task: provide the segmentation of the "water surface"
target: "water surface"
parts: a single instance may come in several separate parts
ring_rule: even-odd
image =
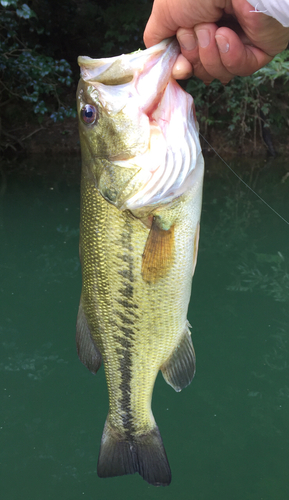
[[[147,484],[139,475],[108,479],[98,479],[96,472],[99,445],[108,407],[108,401],[103,368],[95,377],[78,361],[74,342],[76,317],[81,285],[81,276],[78,255],[79,191],[78,175],[70,175],[71,161],[46,161],[46,167],[41,158],[27,163],[3,179],[0,206],[1,227],[0,290],[0,470],[1,498],[8,500],[81,500],[189,499],[202,500],[287,500],[289,496],[288,464],[289,460],[289,269],[289,227],[271,212],[220,163],[212,159],[207,160],[199,256],[188,317],[192,327],[192,336],[197,356],[197,375],[190,386],[177,395],[159,375],[154,391],[153,411],[161,432],[172,470],[172,484],[166,488],[156,488]],[[289,180],[281,182],[288,166],[283,160],[259,164],[247,160],[234,165],[240,175],[280,213],[289,218]]]

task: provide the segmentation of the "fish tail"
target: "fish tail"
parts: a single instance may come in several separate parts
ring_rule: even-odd
[[[121,436],[119,432],[112,428],[106,421],[101,442],[97,471],[99,477],[110,477],[136,473],[137,472],[150,484],[157,486],[165,486],[170,484],[171,480],[171,471],[158,427],[156,426],[150,431],[145,434],[127,437]]]

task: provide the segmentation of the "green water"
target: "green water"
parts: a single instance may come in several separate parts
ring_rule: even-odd
[[[81,283],[78,255],[79,192],[78,177],[68,174],[71,160],[55,165],[55,160],[37,160],[26,166],[3,177],[0,207],[1,226],[0,287],[0,494],[2,500],[112,500],[158,499],[179,500],[287,500],[289,496],[289,268],[289,227],[271,212],[222,165],[214,160],[207,160],[199,256],[194,280],[189,315],[197,358],[197,374],[191,386],[177,394],[158,376],[154,392],[153,410],[162,435],[172,470],[172,484],[164,489],[148,485],[139,475],[100,480],[96,473],[99,444],[108,406],[108,401],[103,369],[95,377],[78,361],[74,344],[75,326]],[[240,174],[246,168],[245,179],[278,211],[289,219],[289,180],[281,182],[287,166],[283,159],[257,169],[251,160],[234,166]]]

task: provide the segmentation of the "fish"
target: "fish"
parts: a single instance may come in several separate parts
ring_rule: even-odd
[[[77,103],[82,161],[81,185],[80,256],[82,271],[82,288],[77,318],[76,339],[78,356],[84,365],[95,375],[103,362],[109,397],[109,409],[101,440],[97,469],[98,477],[110,477],[138,473],[150,484],[157,486],[170,485],[171,471],[160,433],[151,409],[152,395],[155,381],[160,369],[166,382],[178,391],[189,385],[194,376],[196,363],[187,314],[198,249],[204,167],[193,100],[171,76],[173,66],[180,51],[177,39],[167,39],[150,48],[110,58],[94,59],[84,56],[78,58],[81,74],[77,92]]]

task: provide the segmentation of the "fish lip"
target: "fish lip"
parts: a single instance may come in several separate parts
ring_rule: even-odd
[[[163,52],[171,45],[179,46],[176,37],[171,37],[161,41],[157,44],[150,47],[144,50],[139,49],[139,50],[126,54],[124,54],[107,58],[91,58],[88,56],[78,56],[77,60],[80,67],[84,66],[96,67],[101,68],[102,66],[104,71],[107,64],[111,64],[120,59],[130,59],[134,61],[137,58],[143,58],[145,59],[149,56],[155,54],[159,52]]]
[[[173,59],[175,60],[180,52],[180,48],[176,38],[174,37],[166,39],[155,45],[147,49],[108,58],[95,59],[85,56],[79,56],[77,60],[80,67],[81,75],[82,79],[86,82],[94,82],[105,83],[105,81],[113,80],[113,73],[115,72],[115,68],[125,76],[131,75],[133,80],[138,72],[139,75],[150,71],[151,66],[154,66],[154,59],[157,63],[161,59],[167,62]],[[168,65],[172,68],[173,64]]]

